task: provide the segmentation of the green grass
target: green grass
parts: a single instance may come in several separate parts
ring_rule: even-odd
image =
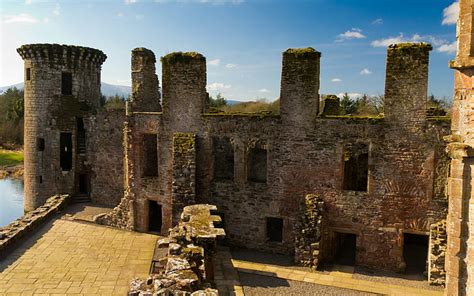
[[[0,150],[0,166],[11,166],[23,163],[24,158],[22,152],[4,150]]]

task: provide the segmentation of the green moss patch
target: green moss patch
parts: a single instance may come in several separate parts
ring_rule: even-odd
[[[287,49],[284,53],[285,56],[289,56],[287,55],[293,56],[297,58],[303,58],[320,57],[321,55],[321,53],[317,51],[313,48],[312,47],[309,47],[305,48],[293,48]]]
[[[12,166],[17,165],[23,163],[24,159],[23,153],[21,152],[16,151],[2,150],[0,148],[0,166]]]
[[[393,44],[389,46],[390,49],[395,50],[405,51],[412,50],[424,50],[431,51],[433,48],[431,44],[423,42],[419,42],[421,43],[403,43]]]
[[[189,63],[193,61],[201,61],[205,62],[205,57],[199,53],[195,52],[174,52],[169,54],[162,57],[161,58],[161,62],[164,63],[172,64],[177,63]]]

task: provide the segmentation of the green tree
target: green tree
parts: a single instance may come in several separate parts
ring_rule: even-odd
[[[23,90],[18,90],[15,86],[14,88],[10,88],[5,91],[0,97],[0,110],[1,118],[5,121],[10,121],[19,122],[23,118],[24,114],[24,94]]]
[[[349,93],[344,93],[340,102],[342,115],[347,115],[355,113],[357,111],[357,107],[356,102],[351,99],[348,94]]]
[[[216,98],[213,98],[211,95],[209,98],[209,107],[217,108],[221,108],[222,107],[227,106],[227,100],[220,94],[222,93],[218,93],[216,96]]]

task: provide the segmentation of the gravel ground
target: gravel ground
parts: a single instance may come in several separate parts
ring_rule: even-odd
[[[321,295],[330,296],[339,296],[343,295],[354,296],[377,295],[377,294],[368,293],[351,290],[308,283],[304,282],[294,281],[258,275],[241,272],[239,272],[240,281],[246,296],[266,296],[270,295],[275,296],[317,296]]]

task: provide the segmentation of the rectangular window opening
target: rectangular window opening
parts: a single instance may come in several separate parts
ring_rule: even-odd
[[[72,95],[72,73],[67,72],[63,72],[62,74],[61,81],[61,94],[64,95]]]
[[[158,176],[158,161],[157,138],[157,134],[144,134],[143,139],[143,177],[154,177]]]
[[[368,145],[364,144],[349,144],[344,147],[344,173],[343,188],[344,190],[359,191],[366,192],[368,185]]]
[[[162,207],[158,202],[151,200],[148,201],[149,205],[149,232],[155,232],[160,233],[162,228]]]
[[[76,119],[77,131],[77,139],[76,143],[77,147],[77,150],[79,154],[85,154],[86,152],[86,131],[84,127],[84,123],[83,118],[78,118]]]
[[[37,141],[37,151],[40,151],[41,152],[45,150],[45,142],[44,138],[38,138]]]
[[[214,181],[229,180],[234,180],[234,150],[230,140],[228,137],[216,137],[213,139],[214,153]]]
[[[252,182],[261,183],[266,183],[267,179],[267,150],[260,148],[254,148],[250,150],[249,161],[249,171],[248,180]]]
[[[282,242],[283,236],[283,219],[280,218],[268,217],[266,219],[266,232],[267,240],[273,242]]]
[[[39,177],[38,175],[38,180],[41,185],[43,183],[43,179],[41,175]]]
[[[26,80],[29,81],[31,80],[31,70],[30,68],[26,68]]]
[[[63,171],[70,171],[72,168],[72,133],[61,133],[60,136],[60,165]]]

